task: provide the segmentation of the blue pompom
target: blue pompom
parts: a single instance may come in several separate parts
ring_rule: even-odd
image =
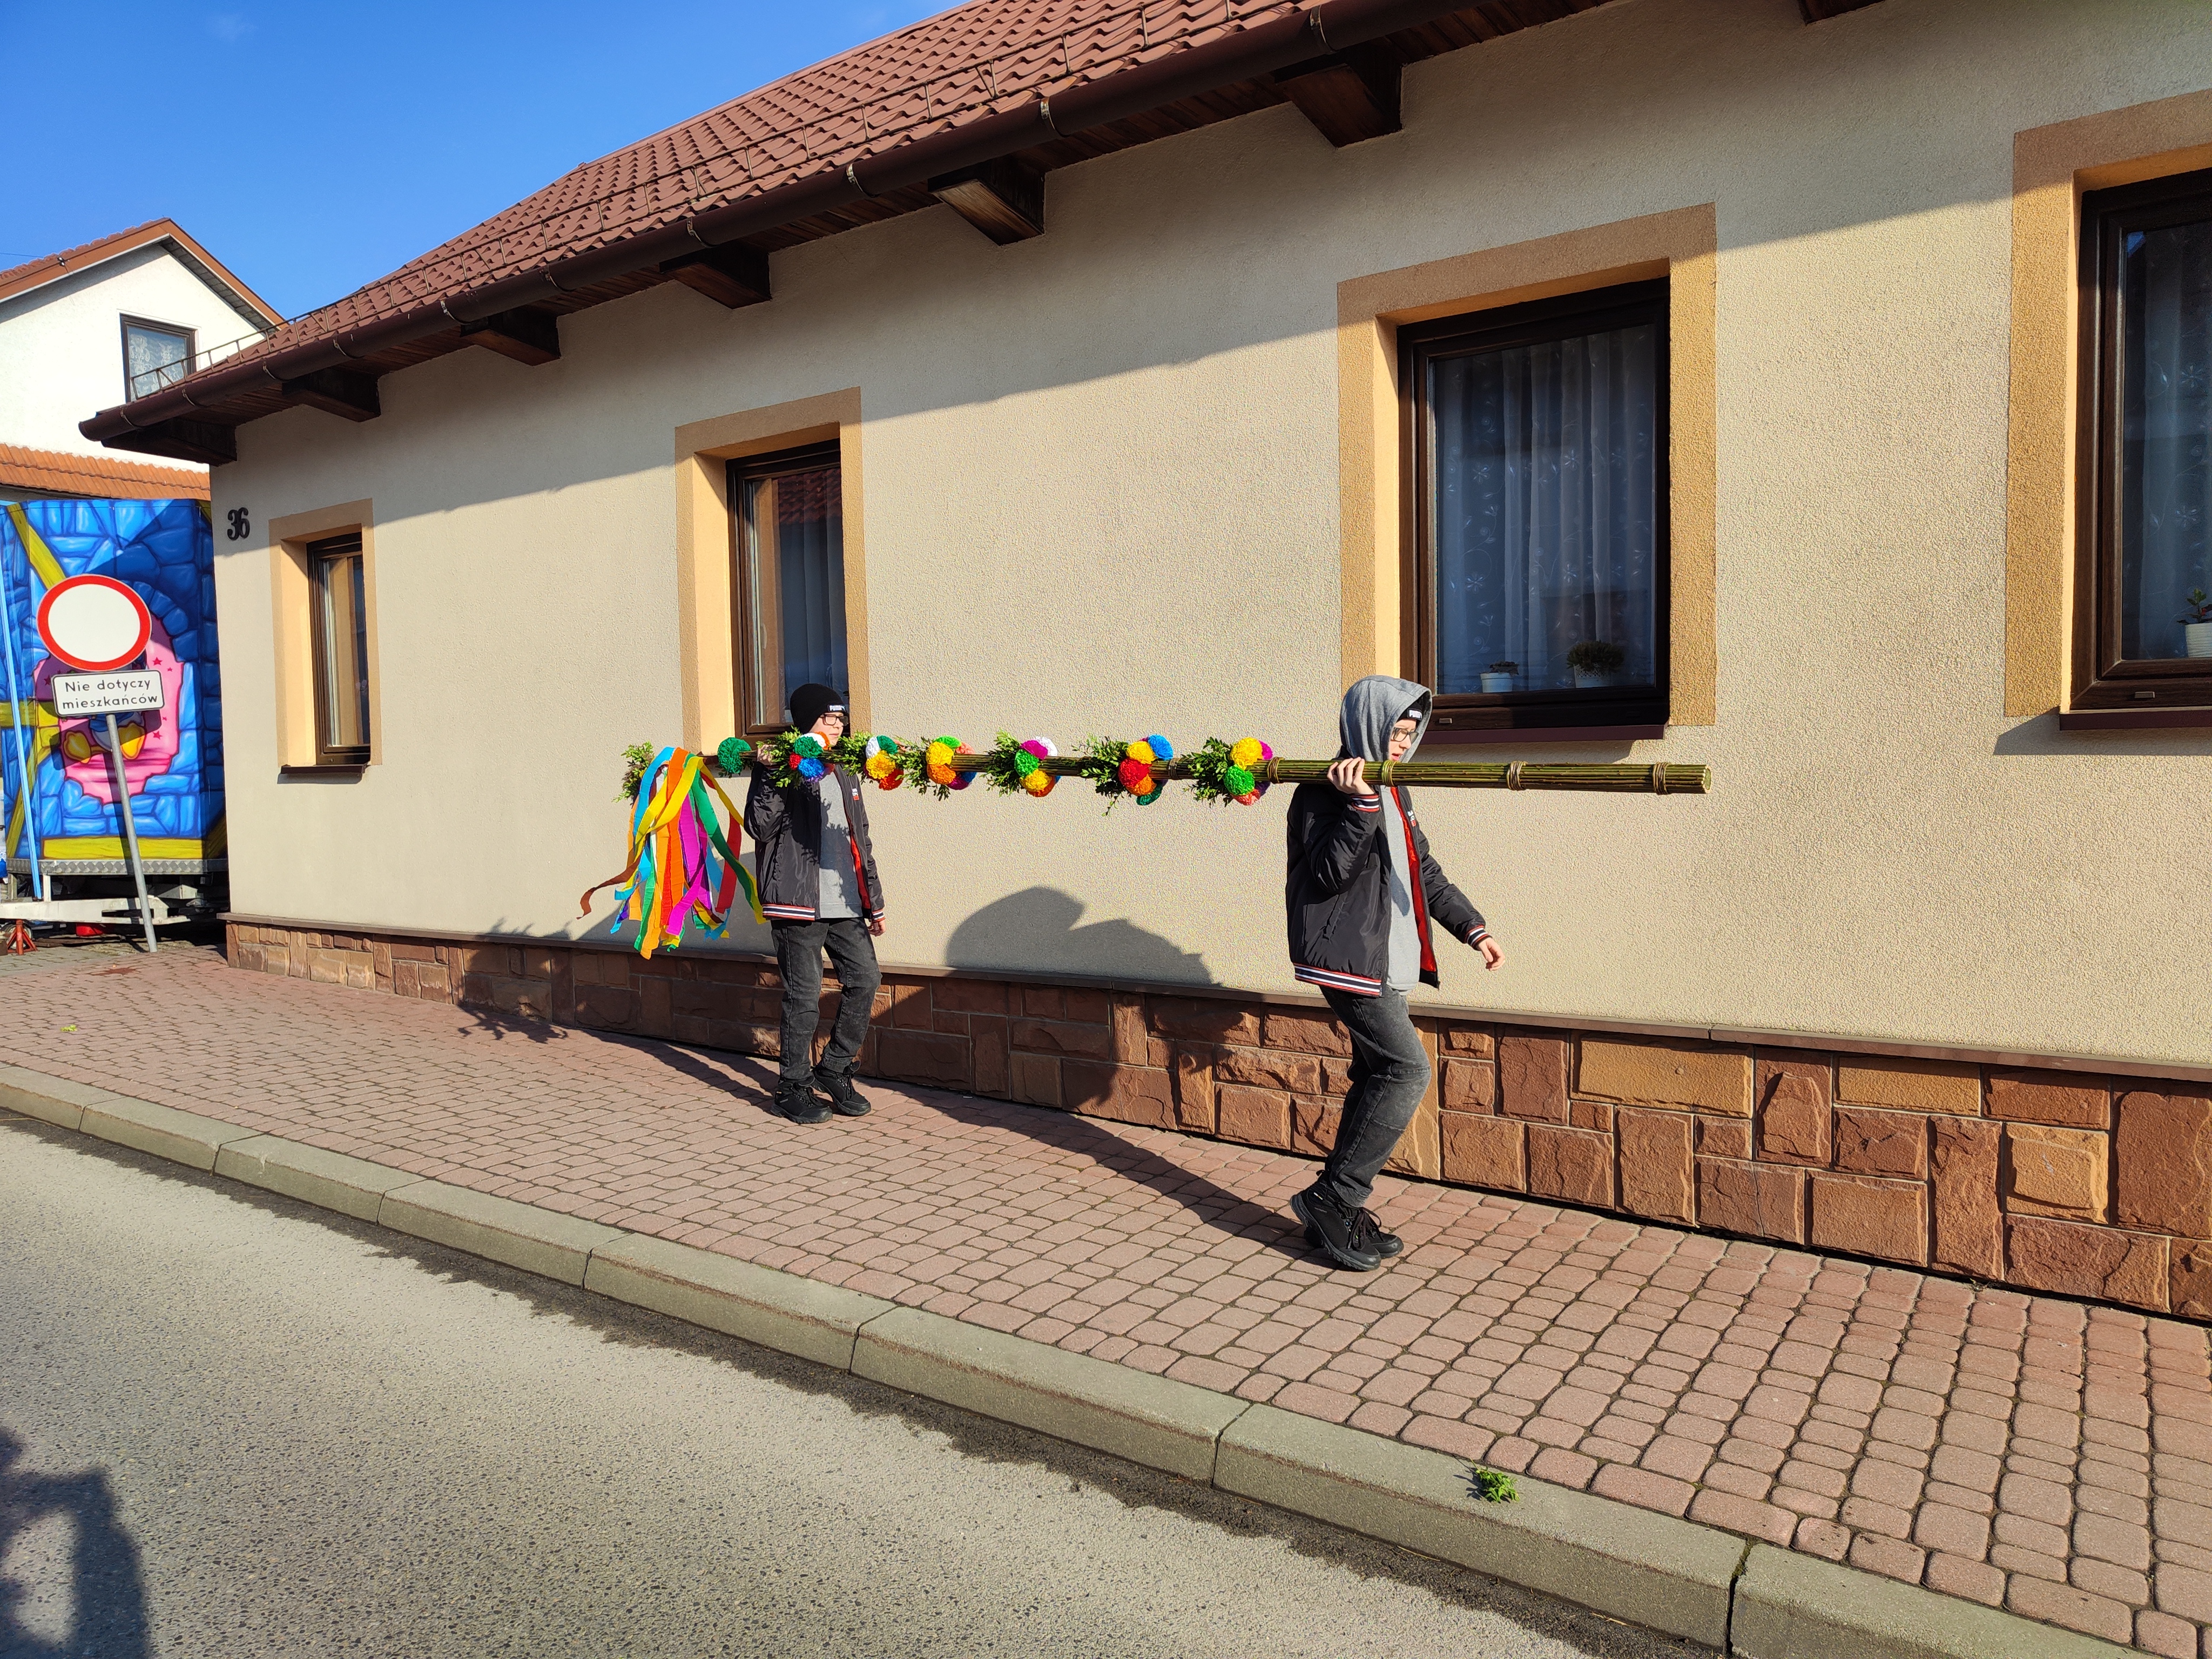
[[[1162,735],[1153,734],[1144,739],[1153,750],[1157,759],[1164,762],[1174,758],[1175,750],[1170,741]]]
[[[826,769],[824,763],[818,758],[805,757],[801,759],[798,769],[801,776],[811,780],[817,779],[823,775]]]

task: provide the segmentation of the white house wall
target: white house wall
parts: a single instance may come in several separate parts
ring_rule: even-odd
[[[193,330],[199,351],[226,344],[252,331],[249,323],[165,247],[149,244],[0,302],[0,441],[52,451],[112,457],[114,453],[81,435],[77,423],[98,410],[124,402],[127,397],[121,320],[124,316]]]
[[[1447,946],[1443,1001],[1465,1006],[2207,1064],[2203,1006],[2212,846],[2204,734],[2059,735],[2051,719],[2002,716],[2010,170],[2016,131],[2212,85],[2212,11],[2182,1],[1894,0],[1808,28],[1791,0],[1632,0],[1409,69],[1402,134],[1335,152],[1287,107],[1053,173],[1044,237],[999,249],[943,210],[775,255],[774,302],[732,313],[674,285],[562,319],[562,358],[538,369],[467,351],[385,379],[382,418],[360,426],[299,410],[242,428],[240,460],[215,474],[216,512],[247,506],[254,523],[368,497],[374,502],[381,757],[357,782],[278,779],[267,546],[218,543],[234,910],[251,915],[470,933],[568,930],[579,890],[622,865],[621,747],[679,736],[674,427],[857,385],[862,391],[871,726],[905,736],[1262,735],[1285,755],[1330,754],[1340,679],[1336,283],[1349,277],[1710,201],[1718,222],[1718,723],[1624,746],[1468,750],[1474,756],[1708,762],[1710,798],[1427,793],[1420,806],[1433,845],[1505,945],[1499,973]],[[890,911],[884,959],[1284,989],[1282,792],[1251,809],[1203,810],[1182,793],[1105,818],[1077,785],[1045,801],[869,796]]]

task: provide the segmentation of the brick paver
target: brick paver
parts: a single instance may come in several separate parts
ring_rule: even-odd
[[[2212,1352],[2201,1326],[1389,1177],[1375,1207],[1407,1241],[1404,1257],[1372,1276],[1334,1273],[1308,1255],[1284,1206],[1313,1167],[1291,1155],[915,1088],[870,1085],[872,1116],[802,1129],[765,1113],[763,1063],[227,969],[212,951],[167,948],[155,959],[93,957],[63,969],[0,975],[9,1060],[461,1185],[681,1242],[1704,1522],[2169,1656],[2212,1654]]]

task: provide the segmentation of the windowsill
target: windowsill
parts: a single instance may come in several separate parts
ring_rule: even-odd
[[[1663,723],[1610,726],[1565,726],[1545,727],[1448,728],[1432,725],[1423,738],[1424,748],[1439,744],[1462,746],[1530,743],[1562,744],[1589,743],[1612,744],[1664,738],[1667,728]]]
[[[2212,707],[2063,710],[2058,714],[2061,731],[2079,732],[2212,727]]]
[[[366,769],[367,762],[321,763],[303,765],[288,764],[279,765],[279,777],[318,778],[331,781],[351,780],[360,777]]]

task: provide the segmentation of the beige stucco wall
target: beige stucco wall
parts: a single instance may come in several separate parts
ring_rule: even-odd
[[[732,313],[675,286],[564,319],[562,360],[536,370],[467,352],[385,380],[382,419],[357,427],[302,410],[246,427],[215,501],[269,519],[368,497],[377,530],[381,759],[356,783],[277,780],[266,548],[218,544],[234,908],[243,914],[466,931],[563,929],[580,889],[620,866],[619,748],[680,734],[672,430],[681,424],[859,386],[865,415],[869,723],[905,735],[1261,734],[1286,754],[1328,753],[1341,670],[1336,285],[1365,274],[1709,202],[1717,209],[1717,721],[1628,748],[1516,746],[1510,756],[1710,762],[1709,799],[1430,793],[1422,815],[1440,856],[1489,915],[1510,956],[1496,975],[1448,947],[1443,1000],[1457,1005],[2152,1060],[2209,1062],[2207,734],[2080,736],[2002,714],[2010,198],[2016,131],[2212,85],[2212,11],[2186,0],[1895,0],[1809,28],[1791,0],[1628,0],[1411,69],[1403,134],[1335,153],[1287,108],[1053,174],[1046,236],[1000,250],[940,210],[777,255],[775,302]],[[1282,988],[1280,799],[1221,814],[1180,797],[1111,817],[1066,787],[1048,802],[871,797],[891,914],[884,957]]]

